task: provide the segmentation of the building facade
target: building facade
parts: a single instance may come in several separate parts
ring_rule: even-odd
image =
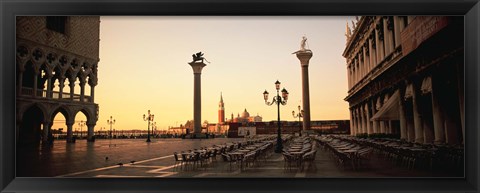
[[[343,55],[346,59],[348,83],[348,94],[345,99],[349,103],[350,113],[350,126],[352,135],[365,134],[393,134],[406,141],[425,144],[462,144],[465,132],[464,123],[464,24],[463,17],[427,16],[362,16],[353,22],[353,30],[347,25],[347,42]]]
[[[94,130],[98,117],[99,105],[94,103],[94,93],[98,80],[99,44],[100,16],[18,16],[16,20],[16,68],[17,72],[16,91],[16,134],[17,142],[21,144],[35,144],[41,141],[48,142],[52,137],[51,126],[56,115],[60,113],[66,118],[67,142],[74,142],[72,127],[76,123],[75,118],[78,113],[82,113],[87,117],[86,125],[88,129],[88,140],[93,142]],[[89,93],[85,92],[88,88]]]

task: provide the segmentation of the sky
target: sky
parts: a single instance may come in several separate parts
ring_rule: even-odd
[[[225,116],[228,120],[233,112],[235,117],[246,109],[252,116],[258,115],[263,117],[263,121],[277,120],[277,107],[265,105],[262,93],[266,90],[270,93],[269,102],[276,93],[274,82],[279,80],[281,84],[290,94],[286,105],[280,107],[281,120],[293,121],[297,119],[292,116],[292,110],[298,111],[297,106],[302,104],[302,82],[300,61],[292,53],[300,49],[300,41],[304,35],[308,38],[306,47],[314,52],[309,67],[309,75],[311,120],[328,120],[349,119],[348,103],[343,100],[347,95],[347,78],[346,61],[342,54],[345,48],[345,36],[346,22],[352,21],[353,17],[339,16],[168,16],[102,16],[100,26],[100,61],[98,65],[98,84],[95,88],[95,103],[99,104],[99,117],[95,131],[102,127],[109,128],[107,121],[111,115],[116,121],[112,128],[118,130],[147,129],[147,122],[142,119],[149,109],[154,114],[157,130],[166,130],[170,126],[178,126],[193,118],[193,89],[194,77],[192,68],[188,63],[192,61],[192,54],[202,51],[209,62],[202,70],[201,78],[202,122],[218,123],[218,106],[221,92],[225,105]],[[79,112],[75,121],[86,120],[83,114]],[[63,119],[60,113],[55,119]],[[86,93],[91,93],[87,87]]]

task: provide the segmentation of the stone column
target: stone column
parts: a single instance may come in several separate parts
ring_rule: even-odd
[[[207,65],[202,62],[191,62],[189,63],[191,66],[193,70],[194,74],[194,134],[197,135],[201,134],[201,129],[202,131],[201,124],[201,75],[202,69]]]
[[[407,121],[407,138],[409,142],[415,142],[415,131],[413,115],[408,113],[407,113],[406,117]]]
[[[354,58],[352,64],[353,64],[352,73],[352,78],[353,76],[352,81],[352,86],[351,84],[352,88],[353,88],[356,83],[357,78],[355,77],[357,77],[356,73],[357,75],[357,70],[355,60]]]
[[[309,80],[308,71],[309,61],[313,54],[311,51],[299,51],[295,54],[300,61],[301,66],[302,70],[302,100],[304,113],[303,116],[303,131],[309,130],[311,126],[310,106],[309,89]]]
[[[94,135],[94,131],[95,123],[89,123],[88,125],[87,123],[88,132],[87,137],[87,141],[90,142],[94,142],[95,140]]]
[[[444,123],[445,121],[443,117],[442,108],[440,104],[439,99],[437,95],[437,85],[436,76],[432,78],[432,93],[431,91],[432,103],[433,122],[434,128],[434,137],[435,135],[434,143],[437,144],[441,144],[445,143],[445,132]]]
[[[368,112],[366,111],[367,109],[365,108],[365,104],[362,104],[361,107],[362,111],[363,123],[363,129],[364,133],[367,133],[368,135]]]
[[[377,30],[375,30],[376,32],[376,43],[377,59],[377,66],[382,60],[383,62],[384,54],[384,40],[380,40],[380,33],[384,33],[379,31],[382,30],[383,32],[383,27],[382,27]],[[376,17],[380,17],[380,19],[377,24],[382,25],[383,25],[383,19],[381,17],[383,16],[378,16]],[[382,35],[383,37],[383,34]]]
[[[413,87],[413,113],[415,132],[415,142],[418,143],[424,143],[424,138],[422,120],[421,109],[419,102],[420,102],[419,99],[418,87],[416,83],[412,83]]]
[[[67,143],[74,143],[75,141],[73,139],[73,126],[74,122],[72,121],[73,122],[68,122],[66,123],[67,127],[67,139],[66,137]]]
[[[370,113],[370,109],[368,103],[368,101],[365,105],[366,119],[367,126],[366,129],[367,127],[367,132],[369,135],[373,133],[373,132],[370,119],[371,118]]]
[[[372,132],[374,133],[378,133],[378,130],[379,126],[378,121],[373,121],[372,126]],[[376,109],[376,101],[374,98],[371,102],[372,104],[371,106],[372,116],[377,112]]]
[[[366,52],[366,46],[362,46],[363,51],[363,55],[365,71],[364,76],[366,76],[370,70],[369,64],[369,60],[368,56]]]
[[[423,118],[424,137],[424,143],[428,144],[432,144],[434,141],[434,129],[431,121],[426,118]]]
[[[354,106],[353,111],[353,127],[355,131],[355,135],[359,134],[360,132],[360,130],[358,128],[358,115],[357,110]]]
[[[361,106],[361,104],[358,108],[359,116],[359,120],[360,130],[362,134],[365,133],[364,128],[365,124],[364,123],[364,119],[363,110]]]
[[[72,100],[73,102],[74,98],[74,94],[75,80],[71,81],[73,80],[69,79],[70,83],[69,81],[70,91],[70,100]]]
[[[80,86],[81,90],[80,95],[80,101],[83,102],[84,102],[85,87],[86,82],[84,80],[80,80]]]
[[[63,97],[63,91],[65,78],[60,77],[59,80],[59,99],[62,99]]]
[[[370,64],[370,68],[371,70],[375,67],[376,63],[375,56],[376,56],[375,52],[375,48],[373,46],[373,42],[374,40],[369,38],[369,52]]]
[[[402,19],[398,16],[393,16],[394,18],[394,37],[395,43],[394,48],[398,47],[398,46],[400,43],[401,36],[400,31],[404,30],[403,29],[403,27],[401,27],[401,23],[400,23]]]
[[[48,75],[47,86],[47,98],[52,98],[53,89],[52,76],[50,75]]]
[[[384,24],[383,27],[384,25],[383,31],[384,29],[384,35],[385,53],[385,57],[391,54],[393,50],[393,36],[392,31],[388,29],[388,21],[390,16],[388,16],[383,19]]]
[[[400,98],[398,102],[399,106],[399,113],[400,131],[400,138],[403,140],[408,140],[407,129],[407,124],[405,107],[404,100],[403,101],[404,96],[404,92],[402,88],[399,88],[400,96]]]
[[[42,141],[42,144],[46,144],[44,145],[48,144],[48,139],[49,133],[51,129],[50,130],[51,126],[51,123],[47,122],[44,122],[43,125]]]
[[[370,41],[370,58],[372,61],[371,65],[373,70],[377,64],[377,51],[376,44],[374,48],[374,45],[376,40],[374,38],[376,37],[375,32],[375,30],[373,30],[373,35],[371,40]]]
[[[353,136],[355,136],[356,132],[355,134],[354,126],[352,125],[354,125],[353,121],[354,123],[353,118],[353,112],[351,108],[350,110],[350,134]]]
[[[96,97],[94,95],[95,91],[94,93],[95,87],[95,86],[90,85],[90,93],[91,91],[90,96],[90,101],[88,102],[94,103],[94,98]]]

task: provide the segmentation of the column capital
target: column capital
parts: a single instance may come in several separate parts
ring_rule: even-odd
[[[300,51],[296,52],[296,54],[297,57],[300,61],[302,67],[306,66],[307,68],[309,64],[309,61],[313,55],[314,54],[310,51],[311,52],[305,51]]]
[[[192,68],[194,72],[194,74],[201,74],[203,67],[207,66],[206,65],[205,63],[201,62],[191,62],[189,63],[188,63]]]

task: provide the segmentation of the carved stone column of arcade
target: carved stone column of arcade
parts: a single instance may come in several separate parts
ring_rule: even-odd
[[[70,100],[72,100],[73,102],[74,98],[75,78],[69,78],[70,94]]]
[[[53,81],[52,83],[53,74],[49,72],[48,74],[47,72],[47,98],[52,98],[53,94]]]
[[[445,120],[444,120],[442,111],[443,111],[439,101],[439,96],[438,98],[437,93],[439,94],[438,90],[437,92],[438,84],[436,78],[436,76],[432,76],[432,89],[431,94],[433,119],[434,131],[434,143],[437,144],[441,144],[445,143],[445,129],[444,124]]]
[[[50,131],[51,133],[51,129],[52,123],[50,122],[44,121],[43,124],[42,142],[42,144],[48,144],[49,134]]]
[[[376,114],[377,110],[376,109],[376,101],[377,101],[376,99],[372,97],[371,102],[371,108],[372,116]],[[378,133],[379,124],[378,121],[374,120],[372,122],[372,133]]]
[[[95,122],[91,123],[87,123],[88,132],[87,137],[87,141],[89,142],[93,142],[95,141],[94,134],[94,128],[96,124],[95,123]]]
[[[200,135],[202,130],[201,125],[201,74],[202,70],[206,65],[203,61],[199,62],[194,61],[189,63],[191,66],[193,70],[194,76],[194,134],[196,135]]]
[[[398,103],[399,105],[399,113],[400,131],[400,139],[405,140],[407,140],[408,139],[407,134],[407,124],[405,108],[404,99],[403,101],[404,95],[404,88],[399,88],[400,96]]]
[[[354,135],[356,135],[358,133],[356,129],[356,117],[355,110],[352,106],[351,110],[352,120],[351,118],[352,126],[351,130],[352,130]]]
[[[365,109],[367,117],[366,116],[367,126],[367,133],[370,134],[368,135],[373,134],[373,130],[372,121],[370,121],[371,117],[371,110],[370,112],[371,108],[369,106],[368,99],[367,102],[365,104]]]
[[[299,51],[295,54],[300,61],[302,72],[302,100],[304,113],[303,116],[303,131],[309,130],[311,127],[310,105],[309,90],[309,78],[308,71],[309,61],[313,55],[313,53],[310,50],[306,51]]]
[[[365,112],[363,106],[363,104],[360,104],[359,108],[361,120],[362,133],[364,134],[367,133],[366,124],[366,119]]]
[[[73,139],[73,128],[74,120],[69,120],[66,122],[67,128],[67,135],[66,139],[67,143],[74,143],[75,141]]]
[[[95,85],[89,84],[90,86],[90,101],[88,102],[94,103],[95,96],[94,95],[95,91],[94,93],[95,87]]]
[[[379,133],[385,134],[386,132],[385,125],[385,121],[378,121],[379,123]],[[380,96],[377,100],[377,110],[380,110],[383,105],[383,101],[381,97]]]
[[[353,124],[354,120],[353,122],[353,111],[354,110],[350,109],[350,134],[351,136],[355,136],[356,133],[355,132]]]
[[[83,77],[82,79],[81,77],[80,82],[80,87],[81,91],[80,96],[80,101],[83,102],[84,102],[85,88],[86,82]]]
[[[418,84],[417,86],[416,82],[412,82],[413,88],[413,116],[414,120],[415,136],[415,142],[418,143],[424,143],[424,135],[423,128],[421,111],[419,101],[420,96],[419,95]]]
[[[59,80],[59,99],[62,99],[63,97],[63,89],[65,85],[64,86],[65,82],[64,84],[65,80],[65,77],[64,76],[60,76],[58,80]]]
[[[357,134],[361,134],[362,132],[361,118],[358,106],[355,107],[356,117],[356,124]]]

